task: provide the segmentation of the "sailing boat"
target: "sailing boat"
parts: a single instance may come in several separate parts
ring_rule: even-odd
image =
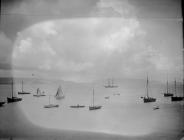
[[[173,96],[171,97],[171,101],[179,101],[183,100],[183,97],[177,96],[176,87],[176,79],[174,82],[175,87],[174,85],[175,89],[175,96]]]
[[[32,96],[37,97],[46,96],[43,91],[41,94],[41,91],[38,87],[37,89],[37,93]]]
[[[168,78],[167,80],[166,86],[167,90],[166,88],[166,93],[164,93],[164,97],[169,97],[173,96],[173,94],[168,92]]]
[[[59,105],[57,104],[51,104],[50,101],[50,96],[52,95],[49,95],[49,104],[48,105],[44,105],[44,108],[50,108],[59,107]]]
[[[23,79],[22,81],[22,91],[17,93],[20,94],[31,94],[29,92],[25,92],[23,89]]]
[[[101,109],[102,106],[94,105],[94,87],[93,89],[93,101],[92,106],[89,106],[89,110],[94,110]]]
[[[17,102],[22,100],[22,98],[20,98],[13,96],[13,83],[14,85],[13,80],[12,78],[12,97],[7,97],[7,101],[8,103]]]
[[[155,102],[156,100],[156,98],[150,97],[149,98],[148,86],[149,82],[148,77],[147,75],[146,89],[147,90],[146,94],[147,92],[146,97],[143,97],[143,99],[144,103]]]
[[[65,97],[61,87],[61,84],[58,88],[57,92],[55,96],[55,98],[59,100],[60,99],[64,99]]]
[[[108,79],[107,85],[103,86],[106,88],[117,88],[119,86],[115,85],[114,84],[114,80],[112,79]]]

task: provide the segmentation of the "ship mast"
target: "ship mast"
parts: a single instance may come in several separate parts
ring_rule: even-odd
[[[13,97],[13,77],[12,80],[12,84],[11,82],[12,86],[11,85],[12,88],[12,99]]]
[[[167,95],[168,93],[168,74],[167,77],[167,86],[166,84],[167,88]]]
[[[176,78],[174,82],[175,90],[175,94],[177,97],[176,92]]]
[[[183,41],[182,39],[183,47],[183,51],[182,49],[183,53],[183,98],[184,96],[184,29],[183,16],[184,8],[183,10],[184,4],[183,0],[181,0],[181,10],[182,8],[181,14],[182,12],[182,18],[181,16],[182,20],[182,35],[183,39],[182,37]]]
[[[145,93],[147,93],[147,97],[149,97],[148,92],[148,81],[149,83],[148,78],[148,74],[147,77],[146,88],[147,92]]]
[[[23,79],[22,81],[22,93],[23,91]]]
[[[93,90],[93,99],[92,106],[94,106],[94,87]]]

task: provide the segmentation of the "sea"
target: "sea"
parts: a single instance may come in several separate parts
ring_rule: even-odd
[[[163,97],[163,92],[165,92],[165,85],[157,83],[158,84],[151,83],[149,87],[149,95],[153,97],[157,98],[156,102],[150,103],[143,103],[141,97],[146,95],[145,83],[143,82],[137,86],[129,84],[119,83],[117,88],[105,88],[103,82],[91,83],[78,83],[61,81],[63,82],[35,82],[35,81],[24,83],[24,91],[32,93],[27,95],[17,95],[18,91],[21,91],[21,82],[19,81],[14,83],[13,91],[15,96],[21,97],[23,100],[17,103],[20,108],[28,120],[32,123],[41,127],[65,130],[71,130],[95,132],[102,132],[104,133],[131,136],[148,135],[152,133],[179,133],[184,131],[184,101],[176,102],[171,102],[170,97]],[[0,90],[1,96],[0,100],[6,100],[6,97],[11,97],[11,84],[0,84]],[[58,100],[54,97],[60,84],[65,97],[64,99]],[[94,104],[103,106],[101,109],[89,111],[89,106],[92,105],[93,93],[94,88]],[[37,87],[46,94],[46,96],[40,97],[36,97],[32,96],[36,93]],[[44,104],[48,106],[49,102],[53,104],[57,104],[60,106],[56,108],[44,108]],[[70,105],[76,105],[78,104],[86,106],[83,108],[71,108]],[[177,87],[177,95],[183,95],[181,87]],[[154,110],[154,106],[159,106],[159,109]],[[169,91],[173,92],[174,91],[171,86]],[[107,99],[104,97],[110,97]]]

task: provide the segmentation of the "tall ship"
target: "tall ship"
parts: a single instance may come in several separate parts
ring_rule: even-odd
[[[149,94],[149,80],[147,75],[146,88],[146,95],[147,96],[143,97],[143,102],[146,103],[152,102],[156,102],[156,98],[150,97]]]
[[[173,93],[170,93],[168,89],[168,79],[167,77],[166,88],[166,92],[164,93],[164,97],[172,97],[173,95]]]
[[[101,109],[102,106],[96,105],[95,106],[94,99],[94,87],[93,90],[93,97],[92,104],[93,105],[89,106],[89,110],[94,110]]]
[[[17,93],[20,94],[30,94],[30,92],[25,92],[23,88],[24,86],[23,87],[24,83],[22,79],[22,85],[21,89],[23,89],[19,92]]]
[[[171,97],[171,101],[182,101],[183,99],[183,97],[179,96],[177,96],[177,89],[176,84],[176,80],[175,78],[174,85],[174,89],[175,93],[174,91],[174,96]]]
[[[57,90],[55,97],[56,99],[61,100],[59,99],[64,99],[65,97],[65,96],[62,90],[61,85],[60,85]]]
[[[12,87],[11,97],[7,97],[7,102],[10,103],[21,101],[22,101],[22,98],[16,97],[13,95],[14,91],[13,93],[14,87],[13,88],[14,84],[13,79],[12,77],[11,89]]]
[[[114,84],[114,80],[112,79],[108,79],[107,81],[107,85],[103,86],[106,88],[117,88],[119,86]]]

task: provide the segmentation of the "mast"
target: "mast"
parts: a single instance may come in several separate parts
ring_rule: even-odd
[[[175,88],[175,96],[176,94],[176,78],[174,82]]]
[[[184,4],[183,0],[181,0],[181,6],[182,12],[181,10],[182,18],[182,35],[183,39],[182,37],[183,49],[183,98],[184,96],[184,29],[183,16],[184,9],[182,8],[184,8]]]
[[[93,90],[93,99],[92,106],[94,106],[94,87]]]
[[[12,79],[12,99],[13,97],[13,77]]]
[[[22,93],[23,91],[23,79],[22,81]]]
[[[110,86],[111,85],[110,80],[109,78],[108,80],[108,86]]]
[[[148,81],[149,83],[148,78],[148,74],[147,76],[146,89],[147,97],[149,97],[148,90],[148,83],[149,85]]]
[[[168,93],[168,75],[167,77],[167,95]]]
[[[112,79],[112,86],[111,84],[112,88],[114,84],[113,77]]]

